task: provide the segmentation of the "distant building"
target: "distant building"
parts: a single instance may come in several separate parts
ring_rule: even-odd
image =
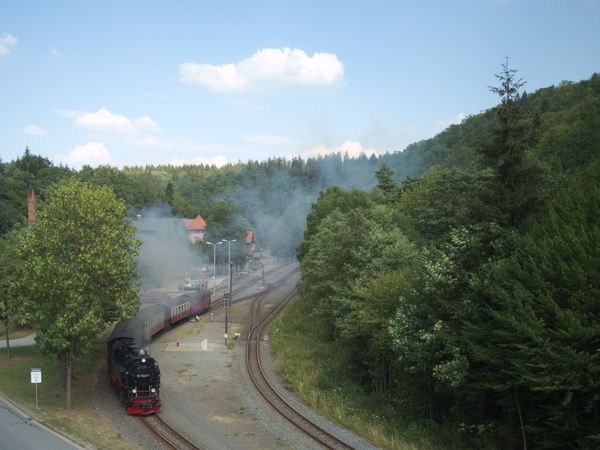
[[[250,230],[248,230],[246,234],[246,247],[248,254],[252,255],[254,252],[254,232]]]
[[[182,219],[183,224],[187,231],[188,235],[188,239],[193,243],[199,240],[203,240],[205,235],[206,221],[199,215],[194,219]]]
[[[139,233],[144,234],[159,234],[162,236],[176,236],[184,234],[190,242],[194,243],[199,240],[203,240],[205,235],[206,221],[199,215],[193,219],[180,219],[172,217],[168,218],[149,218],[138,216],[135,222],[136,227]]]

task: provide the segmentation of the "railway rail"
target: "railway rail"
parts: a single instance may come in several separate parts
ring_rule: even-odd
[[[256,298],[251,308],[251,313],[246,351],[246,367],[253,384],[265,400],[286,419],[301,431],[322,446],[331,449],[352,449],[353,447],[327,431],[305,416],[288,402],[277,390],[269,380],[263,367],[261,357],[261,343],[263,331],[277,315],[297,294],[297,289],[295,288],[288,292],[282,300],[261,319],[260,311],[262,301],[270,291],[264,292]]]
[[[166,422],[159,415],[148,415],[150,416],[139,417],[139,419],[148,430],[160,440],[165,445],[170,448],[178,450],[202,450],[202,448],[192,442],[176,430]]]

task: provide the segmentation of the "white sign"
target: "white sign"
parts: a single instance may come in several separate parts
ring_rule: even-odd
[[[37,384],[42,382],[42,374],[41,369],[37,368],[32,368],[31,371],[31,383],[33,384]]]

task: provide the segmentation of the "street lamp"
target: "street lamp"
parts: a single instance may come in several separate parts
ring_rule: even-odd
[[[215,244],[207,241],[206,243],[213,246],[213,299],[216,295],[216,245],[220,245],[223,242],[219,242]]]
[[[228,314],[230,307],[232,298],[232,272],[231,267],[232,269],[231,258],[231,242],[236,242],[236,239],[229,240],[225,239],[220,240],[228,243],[228,264],[229,286],[229,293],[228,298],[224,299],[225,317],[225,342],[227,345],[228,321]]]

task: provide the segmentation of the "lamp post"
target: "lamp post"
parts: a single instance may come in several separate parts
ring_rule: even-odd
[[[217,296],[216,295],[216,245],[222,244],[222,242],[219,242],[215,244],[207,241],[206,243],[213,246],[213,297]]]
[[[225,239],[220,240],[228,243],[228,265],[229,287],[228,298],[226,298],[224,302],[225,314],[225,344],[227,344],[228,324],[228,317],[232,298],[232,278],[231,247],[231,242],[236,242],[236,239],[229,240]]]

